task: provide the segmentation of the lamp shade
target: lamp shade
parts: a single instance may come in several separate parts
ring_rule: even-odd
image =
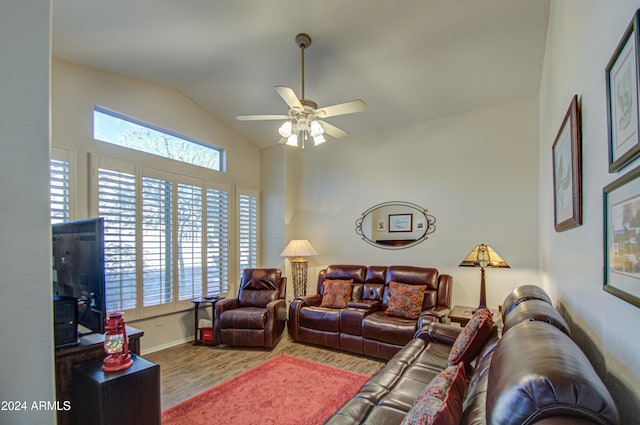
[[[283,251],[280,255],[284,257],[306,257],[318,255],[318,254],[312,246],[307,240],[291,240]]]
[[[511,268],[501,256],[491,247],[485,244],[480,244],[475,246],[467,256],[459,265],[462,267],[479,267],[483,268],[487,267],[498,268]]]

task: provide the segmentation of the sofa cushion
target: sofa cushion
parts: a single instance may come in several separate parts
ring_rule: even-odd
[[[324,293],[322,298],[321,307],[336,308],[346,308],[347,304],[351,299],[352,287],[353,280],[340,280],[324,279]]]
[[[465,378],[464,365],[460,364],[448,367],[441,372],[430,382],[422,393],[416,400],[402,423],[404,425],[420,425],[435,424],[446,425],[459,423],[462,411],[462,401],[465,389]]]
[[[362,333],[363,337],[370,340],[382,342],[395,345],[404,346],[407,342],[411,340],[416,330],[417,322],[416,320],[390,316],[385,315],[382,311],[376,311],[365,316],[362,322]]]
[[[389,296],[388,307],[385,311],[385,315],[400,317],[410,319],[415,319],[419,318],[422,307],[426,286],[418,285],[409,285],[402,283],[391,281],[389,284]]]
[[[449,364],[452,365],[463,362],[469,364],[478,354],[490,336],[493,323],[492,315],[488,309],[478,309],[472,316],[472,317],[458,336],[453,344],[449,358]]]
[[[312,306],[310,306],[300,309],[299,316],[299,324],[301,328],[306,328],[320,331],[333,332],[339,332],[340,328],[339,323],[341,309],[336,309]]]

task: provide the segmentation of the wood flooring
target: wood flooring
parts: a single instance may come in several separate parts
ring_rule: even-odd
[[[167,349],[144,355],[145,358],[160,365],[161,377],[161,401],[163,411],[211,387],[230,379],[251,368],[282,353],[366,375],[372,375],[384,365],[385,361],[340,351],[291,341],[285,329],[284,335],[273,349],[220,346],[195,346],[190,343],[181,344]]]

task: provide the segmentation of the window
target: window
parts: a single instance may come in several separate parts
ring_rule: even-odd
[[[218,171],[223,171],[224,149],[209,146],[202,142],[141,121],[95,105],[93,117],[94,126],[93,130],[94,139],[159,156]]]
[[[91,168],[97,170],[97,214],[105,218],[105,256],[108,311],[121,310],[136,310],[126,314],[132,318],[156,315],[191,307],[190,300],[204,295],[226,293],[228,286],[227,254],[228,242],[228,222],[227,191],[211,182],[125,163],[93,155]]]
[[[246,193],[241,193],[244,191],[239,191],[239,256],[240,270],[241,276],[244,268],[256,268],[258,260],[258,224],[257,209],[258,200],[256,194]]]
[[[50,160],[50,218],[52,224],[56,223],[69,221],[71,213],[71,164],[72,152],[64,149],[56,148],[52,148],[52,157]]]
[[[107,312],[134,309],[137,303],[136,275],[137,271],[136,250],[136,232],[137,228],[136,211],[137,204],[136,191],[136,175],[124,172],[100,168],[98,172],[98,215],[104,218],[104,254],[106,297]]]

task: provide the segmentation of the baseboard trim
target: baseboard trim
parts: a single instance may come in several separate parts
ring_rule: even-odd
[[[147,354],[153,353],[158,351],[176,346],[185,343],[194,341],[194,336],[188,337],[173,341],[145,349],[141,349],[141,355],[143,356]]]

